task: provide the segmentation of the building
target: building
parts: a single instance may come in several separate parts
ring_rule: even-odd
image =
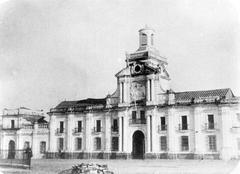
[[[30,147],[32,150],[33,158],[42,158],[47,150],[49,142],[48,143],[49,135],[48,122],[44,119],[44,115],[43,111],[33,110],[23,107],[16,109],[3,109],[3,113],[0,117],[0,158],[12,158],[10,159],[18,158],[22,158],[22,154],[27,147]]]
[[[126,55],[126,66],[115,75],[117,79],[117,89],[112,95],[108,95],[104,98],[96,99],[89,98],[84,100],[72,101],[64,101],[59,104],[49,112],[50,120],[50,133],[49,150],[46,157],[52,158],[63,152],[66,158],[164,158],[173,159],[177,158],[204,159],[208,158],[215,159],[225,159],[238,158],[240,154],[240,121],[239,98],[235,96],[230,89],[219,89],[203,91],[197,91],[175,92],[169,86],[170,78],[167,68],[168,63],[166,58],[160,56],[158,51],[154,45],[154,30],[147,27],[139,31],[139,47],[136,52]]]

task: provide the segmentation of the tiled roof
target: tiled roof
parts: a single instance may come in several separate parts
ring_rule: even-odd
[[[177,92],[175,94],[175,98],[177,101],[182,100],[190,100],[194,98],[195,99],[211,97],[227,98],[231,98],[234,97],[234,96],[230,88],[225,88],[227,89],[217,89],[213,90],[197,91],[193,91]]]
[[[75,101],[64,101],[60,103],[60,104],[55,107],[57,109],[64,108],[77,107],[81,107],[95,105],[100,105],[100,104],[104,105],[106,104],[106,100],[105,98],[95,99],[93,98],[89,98],[87,99]]]

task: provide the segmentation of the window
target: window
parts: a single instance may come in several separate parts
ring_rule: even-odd
[[[118,147],[119,141],[118,137],[112,137],[112,151],[118,151]]]
[[[96,132],[101,132],[101,120],[97,120],[96,123]]]
[[[76,138],[76,143],[75,141],[76,145],[76,150],[81,150],[82,148],[82,138]]]
[[[147,35],[143,33],[141,35],[141,46],[147,45]]]
[[[40,153],[42,154],[46,152],[46,142],[45,141],[41,141],[40,144]]]
[[[77,128],[77,132],[82,132],[82,121],[78,121],[77,124],[78,122]]]
[[[183,116],[181,117],[182,123],[182,128],[181,126],[182,130],[188,130],[187,116]]]
[[[161,122],[161,129],[162,131],[167,129],[166,124],[166,122],[165,117],[162,117],[160,118]]]
[[[132,111],[132,118],[133,122],[136,121],[136,113],[137,115],[136,111]]]
[[[64,139],[62,138],[58,138],[58,150],[63,150],[64,146]]]
[[[209,136],[208,136],[209,150],[212,151],[216,151],[216,136],[215,135],[211,135]]]
[[[145,111],[141,110],[143,111],[140,111],[140,115],[141,123],[145,123],[146,122],[145,119],[146,121],[145,116]]]
[[[11,128],[15,128],[15,120],[11,120]]]
[[[60,133],[63,133],[64,131],[64,122],[62,121],[60,121]]]
[[[113,132],[118,132],[118,119],[113,119],[113,124],[112,128]]]
[[[167,137],[165,136],[161,136],[160,139],[160,147],[161,151],[166,151],[167,149]]]
[[[189,145],[188,136],[182,136],[181,139],[181,147],[182,151],[188,151],[189,149]]]
[[[122,97],[121,95],[122,99],[122,103],[124,103],[124,84],[125,83],[121,82],[121,86],[122,92],[121,90],[122,93]]]
[[[151,34],[151,45],[154,45],[154,36],[155,35]]]
[[[208,129],[214,129],[214,115],[208,115]]]
[[[100,137],[96,137],[95,140],[95,150],[101,150],[101,138]]]

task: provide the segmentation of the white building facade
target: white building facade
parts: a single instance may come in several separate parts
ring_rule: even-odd
[[[190,159],[225,159],[238,158],[240,154],[240,119],[239,98],[234,96],[230,89],[220,89],[200,91],[174,92],[170,87],[170,78],[167,68],[168,63],[166,58],[160,56],[158,51],[154,45],[154,30],[147,27],[139,31],[139,47],[137,51],[131,54],[126,54],[126,67],[116,74],[117,82],[117,89],[113,94],[101,99],[88,99],[76,101],[63,101],[49,112],[50,120],[49,147],[47,155],[48,158],[53,158],[63,154],[65,158],[156,158],[173,159],[177,158]]]
[[[32,151],[33,158],[40,158],[44,157],[45,153],[48,148],[49,142],[48,143],[49,135],[48,122],[44,120],[44,115],[43,111],[38,111],[29,109],[24,107],[21,107],[17,109],[3,109],[3,113],[0,117],[0,158],[4,159],[7,158],[15,159],[21,158],[24,151],[27,147],[31,147]]]

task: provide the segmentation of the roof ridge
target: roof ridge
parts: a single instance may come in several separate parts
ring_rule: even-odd
[[[176,93],[180,93],[193,92],[199,92],[212,91],[216,91],[223,90],[221,91],[226,90],[232,90],[229,88],[222,88],[218,89],[206,90],[192,90],[188,91],[174,92]]]

